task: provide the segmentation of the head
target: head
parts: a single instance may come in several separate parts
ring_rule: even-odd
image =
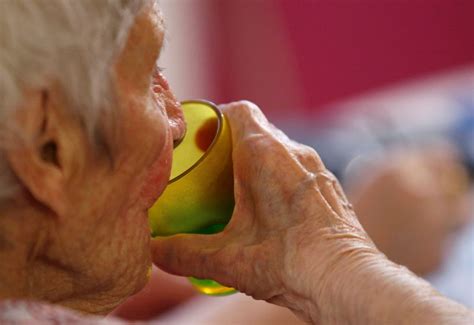
[[[169,177],[173,142],[184,135],[184,123],[179,105],[156,65],[162,47],[164,34],[163,21],[156,4],[149,0],[107,0],[61,1],[5,0],[0,5],[0,138],[0,298],[32,298],[58,303],[87,312],[106,313],[127,297],[145,286],[150,265],[147,210],[162,192]]]

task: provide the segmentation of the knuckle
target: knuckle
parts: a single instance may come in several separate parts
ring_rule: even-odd
[[[329,170],[327,169],[326,168],[322,174],[326,176],[329,180],[334,181],[332,182],[338,181],[337,177]]]
[[[308,158],[313,160],[317,162],[322,162],[322,161],[319,155],[315,149],[309,146],[305,145],[301,145],[300,144],[302,153]]]
[[[250,102],[245,100],[240,100],[242,101],[236,101],[221,105],[222,108],[229,112],[246,110],[249,105],[254,104]]]
[[[316,173],[316,179],[319,184],[320,187],[323,187],[323,185],[327,185],[334,186],[339,183],[335,175],[330,171],[326,169],[323,170],[323,171]]]
[[[240,100],[242,101],[235,102],[235,104],[238,108],[239,110],[248,112],[250,113],[261,112],[261,111],[257,105],[250,101],[246,100]]]
[[[228,115],[242,118],[255,118],[259,120],[263,117],[263,113],[259,107],[255,104],[247,100],[243,100],[241,101],[233,102],[224,106],[224,108]]]
[[[298,159],[302,165],[306,167],[309,171],[314,172],[320,171],[322,170],[326,170],[323,162],[319,155],[315,149],[306,145],[295,143],[295,148],[294,150]]]

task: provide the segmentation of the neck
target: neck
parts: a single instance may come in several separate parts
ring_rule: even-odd
[[[24,259],[19,257],[20,254],[24,255],[20,246],[9,241],[9,239],[4,238],[2,233],[2,236],[0,246],[0,260],[2,261],[0,269],[0,300],[5,299],[21,299],[28,296],[28,280]],[[2,225],[0,228],[3,230]]]
[[[11,202],[0,204],[0,259],[2,262],[0,266],[0,299],[42,299],[46,293],[54,283],[47,284],[46,290],[36,290],[45,286],[45,279],[53,278],[45,275],[56,269],[51,265],[44,262],[43,254],[48,240],[47,234],[49,229],[48,225],[53,219],[47,215],[44,208],[39,208],[33,203],[28,200],[18,198]],[[65,277],[61,272],[55,271],[58,280]],[[42,282],[41,286],[35,285],[38,281]]]
[[[71,308],[91,313],[104,314],[115,308],[117,303],[115,297],[108,298],[113,302],[100,301],[92,294],[99,289],[89,287],[83,283],[88,283],[87,275],[80,272],[59,258],[53,247],[58,248],[56,234],[57,236],[56,217],[43,207],[31,200],[23,199],[13,203],[5,204],[0,203],[0,300],[13,299],[27,300],[32,299],[61,305]],[[101,300],[107,300],[108,295]],[[89,290],[91,295],[89,299]]]

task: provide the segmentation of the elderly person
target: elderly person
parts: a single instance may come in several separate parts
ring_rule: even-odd
[[[253,297],[289,308],[304,320],[316,323],[469,323],[472,316],[469,310],[441,296],[425,282],[407,270],[387,260],[368,238],[335,178],[327,171],[315,152],[290,140],[268,122],[256,106],[247,102],[234,103],[223,108],[231,123],[234,146],[235,192],[236,206],[232,220],[224,232],[214,235],[183,235],[150,240],[146,211],[163,191],[169,177],[173,142],[183,137],[185,126],[179,105],[156,65],[163,41],[163,22],[156,4],[146,0],[98,1],[57,1],[5,0],[0,3],[0,65],[1,161],[2,165],[0,217],[0,323],[23,321],[77,321],[92,322],[96,319],[72,311],[104,315],[145,285],[152,262],[171,273],[215,279]]]

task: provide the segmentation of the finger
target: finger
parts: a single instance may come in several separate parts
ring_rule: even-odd
[[[227,118],[230,124],[234,143],[234,147],[243,142],[249,142],[248,147],[260,152],[256,153],[263,156],[266,149],[274,149],[279,146],[284,148],[286,153],[290,153],[290,158],[296,158],[306,170],[314,173],[326,170],[325,166],[317,153],[314,149],[289,139],[287,135],[268,121],[262,111],[253,103],[246,101],[242,101],[220,106]]]
[[[248,180],[257,177],[262,181],[260,178],[265,177],[275,178],[275,172],[281,172],[285,166],[290,169],[285,169],[286,173],[280,176],[299,174],[303,171],[294,161],[295,160],[290,152],[289,146],[283,142],[291,142],[283,133],[272,126],[268,121],[260,109],[253,103],[246,101],[242,101],[220,106],[229,121],[231,132],[232,132],[234,169],[236,179],[241,178]],[[277,167],[275,161],[279,162]]]
[[[257,135],[266,135],[286,145],[289,149],[295,142],[288,138],[286,134],[271,123],[267,119],[258,106],[248,101],[241,101],[219,106],[227,117],[231,127],[233,138],[236,142],[238,142],[248,137],[251,137]]]
[[[184,234],[168,237],[160,237],[152,239],[151,244],[151,256],[154,264],[165,271],[174,274],[184,276],[193,276],[199,278],[221,279],[225,273],[226,268],[218,253],[225,244],[221,243],[221,234],[211,235],[195,235]]]
[[[265,134],[269,133],[269,123],[262,111],[254,104],[248,101],[240,101],[220,106],[220,107],[230,123],[233,141],[238,142],[247,137],[257,134]]]
[[[308,146],[295,142],[293,142],[291,151],[292,151],[294,155],[298,160],[306,169],[308,171],[315,174],[327,171],[327,170],[322,160],[317,152],[312,148]]]
[[[301,183],[311,176],[309,172],[301,164],[287,147],[279,142],[267,137],[253,137],[239,144],[235,147],[233,152],[234,174],[234,181],[238,184],[242,184],[246,190],[243,194],[252,198],[257,198],[267,203],[278,201],[274,198],[287,199],[299,188]]]

